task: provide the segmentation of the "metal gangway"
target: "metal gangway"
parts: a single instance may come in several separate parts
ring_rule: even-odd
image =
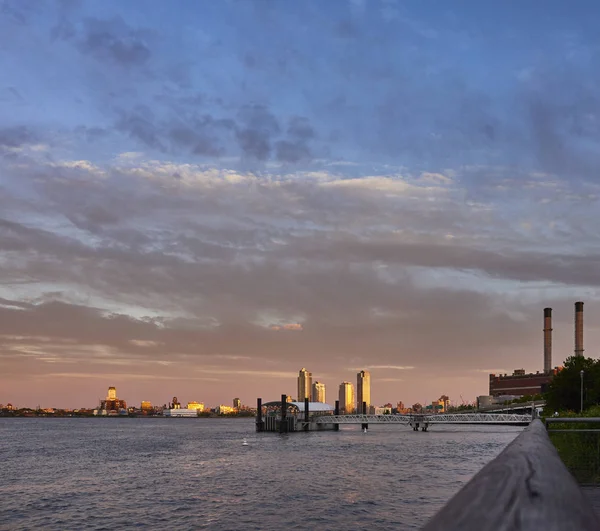
[[[425,431],[429,425],[439,424],[468,425],[502,425],[525,426],[530,424],[533,417],[529,414],[483,413],[461,413],[457,414],[413,414],[407,415],[399,414],[377,415],[354,414],[344,415],[324,415],[313,418],[313,422],[320,424],[359,424],[363,425],[374,424],[397,424],[410,426],[417,430],[420,426]]]

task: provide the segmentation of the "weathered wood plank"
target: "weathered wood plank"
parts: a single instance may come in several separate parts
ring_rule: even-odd
[[[422,531],[562,531],[566,530],[589,531],[600,531],[600,523],[593,509],[573,477],[561,461],[540,420],[535,420],[495,459],[489,463],[428,522]]]

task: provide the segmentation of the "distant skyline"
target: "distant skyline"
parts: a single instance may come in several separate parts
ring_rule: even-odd
[[[595,226],[600,213],[599,5],[595,2],[519,2],[350,0],[178,2],[0,0],[0,115],[0,402],[30,406],[77,407],[96,404],[112,384],[129,403],[164,403],[171,397],[228,405],[235,396],[247,404],[295,394],[298,371],[303,366],[335,396],[341,381],[354,381],[358,370],[370,371],[372,404],[425,402],[445,394],[458,403],[488,392],[488,372],[543,371],[543,307],[553,307],[553,366],[573,353],[573,303],[585,301],[585,355],[595,357],[600,334],[600,236]]]

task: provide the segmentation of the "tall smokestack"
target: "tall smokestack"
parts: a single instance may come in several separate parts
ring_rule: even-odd
[[[544,330],[543,328],[544,336],[544,373],[550,373],[552,369],[552,317],[551,319],[552,309],[550,308],[544,308]]]
[[[575,348],[574,352],[575,356],[583,356],[584,349],[583,346],[583,302],[575,302]]]

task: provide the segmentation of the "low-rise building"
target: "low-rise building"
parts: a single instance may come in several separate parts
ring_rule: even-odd
[[[560,368],[555,368],[549,373],[541,373],[539,372],[526,374],[523,369],[516,369],[512,375],[501,375],[489,374],[489,395],[494,397],[502,395],[511,395],[519,397],[523,396],[540,394],[546,391],[555,374],[559,372]]]

